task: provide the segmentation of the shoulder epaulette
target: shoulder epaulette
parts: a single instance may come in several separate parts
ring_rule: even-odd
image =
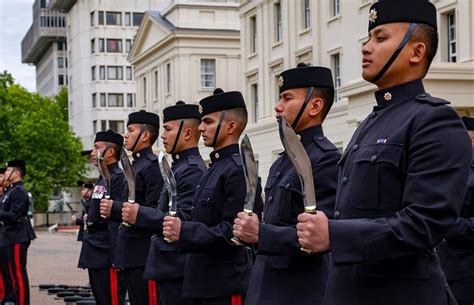
[[[191,155],[189,157],[188,155],[187,162],[188,160],[188,165],[197,166],[198,164],[198,160],[195,156]]]
[[[450,102],[440,98],[434,97],[426,93],[424,93],[417,96],[416,95],[416,100],[424,103],[428,103],[435,106],[450,104]]]
[[[233,156],[231,156],[233,160],[238,167],[241,167],[242,165],[242,163],[240,155],[237,153],[233,154],[231,155]]]
[[[315,136],[314,139],[315,143],[324,151],[333,151],[337,150],[337,147],[325,137],[323,136]]]

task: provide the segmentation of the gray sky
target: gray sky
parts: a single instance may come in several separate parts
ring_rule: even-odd
[[[35,91],[36,87],[35,80],[35,71],[34,66],[30,66],[21,62],[21,42],[32,22],[32,6],[35,0],[0,0],[0,71],[7,70],[12,74],[16,82],[27,88],[30,91]]]

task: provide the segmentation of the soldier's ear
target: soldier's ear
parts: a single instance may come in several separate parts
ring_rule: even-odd
[[[230,134],[228,135],[235,133],[238,127],[238,123],[234,120],[231,120],[227,122],[227,125],[226,130],[227,134]]]
[[[185,127],[182,133],[185,140],[188,141],[193,137],[193,129],[189,127],[186,128]]]
[[[421,42],[412,42],[411,46],[412,46],[411,50],[410,51],[410,57],[409,59],[411,64],[417,64],[421,62],[426,56],[426,47],[425,43]]]
[[[309,112],[308,112],[310,117],[315,117],[319,115],[322,111],[324,106],[324,100],[319,97],[314,97],[316,98],[312,98],[309,104]]]

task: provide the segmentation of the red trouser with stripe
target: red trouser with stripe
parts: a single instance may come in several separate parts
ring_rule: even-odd
[[[19,243],[3,248],[6,253],[7,263],[4,262],[2,257],[2,268],[3,280],[5,288],[5,302],[14,302],[18,305],[30,305],[29,283],[26,266],[27,264],[27,254],[28,248],[31,242],[29,241],[24,243]]]
[[[138,267],[136,268],[126,268],[120,272],[123,273],[130,301],[130,305],[158,305],[158,298],[155,281],[147,280],[143,279],[143,275],[144,267]]]
[[[193,301],[194,305],[244,305],[245,297],[245,295],[233,295],[229,297],[212,298],[206,299],[193,299]]]
[[[120,289],[119,277],[118,273],[114,268],[110,267],[111,268],[92,269],[88,269],[89,279],[91,284],[91,288],[97,305],[121,305],[125,304],[125,291],[121,292]]]

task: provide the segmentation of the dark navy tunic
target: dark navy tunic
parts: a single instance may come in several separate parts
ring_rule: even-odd
[[[474,304],[474,160],[472,160],[470,168],[470,173],[468,181],[468,187],[460,215],[455,224],[441,244],[437,247],[437,253],[439,254],[442,266],[452,290],[459,304]]]
[[[167,189],[163,186],[157,210],[149,207],[140,207],[137,215],[136,226],[151,229],[155,234],[152,240],[144,274],[144,279],[152,279],[160,281],[179,279],[183,277],[185,258],[185,254],[178,251],[177,243],[168,243],[163,239],[162,228],[163,219],[167,214],[169,210],[169,198]],[[188,149],[172,155],[173,161],[171,168],[177,183],[177,213],[181,220],[185,221],[190,219],[192,208],[192,202],[199,180],[206,170],[206,166],[197,147]]]
[[[233,222],[238,212],[243,210],[246,191],[245,181],[238,144],[233,144],[211,153],[211,163],[210,167],[200,180],[193,202],[194,207],[191,217],[191,221],[182,222],[179,245],[181,251],[188,253],[184,272],[183,297],[200,298],[217,298],[246,293],[251,272],[252,263],[249,252],[246,247],[236,246],[229,240],[233,237]],[[256,208],[261,211],[261,192],[257,192]]]
[[[159,168],[157,156],[153,154],[152,148],[148,147],[133,155],[133,168],[135,173],[136,191],[136,198],[135,202],[143,206],[151,207],[156,209],[161,191],[163,186],[163,180]],[[122,268],[145,267],[147,257],[149,250],[152,233],[150,230],[132,226],[128,227],[124,226],[120,226],[118,233],[114,263],[117,268]],[[114,201],[111,213],[111,220],[121,223],[122,221],[121,213],[123,201]],[[125,198],[128,198],[128,188],[124,187]]]
[[[80,257],[78,267],[83,268],[96,269],[109,268],[112,264],[113,245],[115,244],[116,234],[117,227],[110,227],[111,222],[107,219],[100,217],[100,201],[103,197],[105,192],[105,181],[101,175],[94,187],[93,193],[87,211],[87,229],[83,237]],[[124,175],[117,162],[108,166],[110,177],[111,188],[110,193],[112,200],[118,200],[122,201],[126,199],[123,194],[125,179]]]
[[[308,255],[301,251],[296,231],[297,217],[304,209],[301,184],[296,170],[288,158],[283,152],[271,167],[265,189],[266,198],[263,221],[259,229],[259,238],[258,251],[249,286],[246,304],[255,304],[284,305],[296,303],[302,305],[322,304],[325,294],[329,259],[326,255],[316,254]],[[320,125],[305,129],[299,133],[301,141],[311,161],[318,209],[331,216],[335,203],[337,180],[337,163],[341,155],[337,149],[324,135]]]
[[[333,220],[329,221],[330,242],[334,267],[330,268],[328,293],[326,304],[375,305],[383,304],[388,305],[444,305],[454,301],[450,293],[437,256],[432,249],[443,239],[457,219],[466,189],[469,165],[471,161],[468,136],[459,117],[451,107],[446,106],[447,101],[425,94],[421,79],[390,88],[377,91],[375,95],[377,103],[372,112],[358,127],[346,149],[340,162],[337,197]]]
[[[21,181],[10,185],[5,194],[0,204],[0,247],[4,247],[11,246],[15,244],[27,242],[36,238],[35,233],[30,221],[27,217],[27,214],[29,206],[29,198],[28,193]]]

